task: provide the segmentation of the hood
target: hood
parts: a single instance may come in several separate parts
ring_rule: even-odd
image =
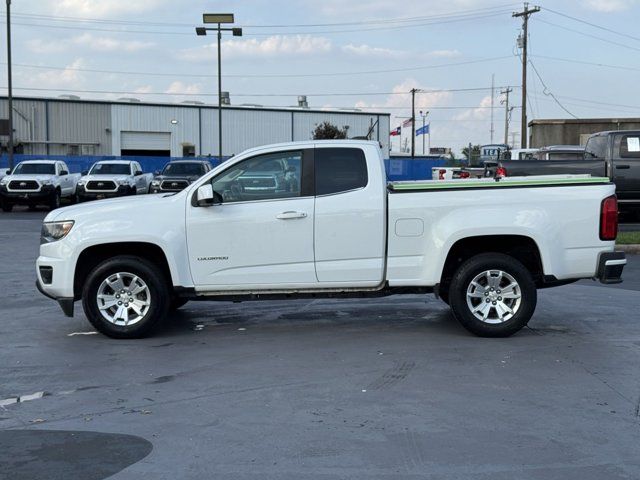
[[[49,213],[44,221],[47,222],[54,221],[71,220],[80,221],[84,218],[90,216],[96,217],[99,216],[105,218],[136,215],[136,211],[139,209],[146,212],[153,212],[155,206],[160,206],[160,212],[164,201],[175,196],[175,194],[160,194],[156,195],[147,195],[119,197],[88,202],[69,206],[57,209]]]
[[[129,182],[131,179],[131,177],[126,175],[86,175],[81,178],[81,180],[86,182],[91,181],[108,181]]]
[[[39,182],[42,182],[46,180],[51,180],[56,175],[46,174],[19,174],[17,175],[7,175],[4,177],[8,180],[14,181],[27,180],[35,180]]]
[[[197,175],[190,175],[192,176],[184,175],[158,175],[153,178],[154,181],[173,180],[185,180],[191,183],[201,177]]]

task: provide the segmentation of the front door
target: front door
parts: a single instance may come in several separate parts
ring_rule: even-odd
[[[260,290],[314,287],[317,283],[314,265],[313,242],[314,220],[314,202],[312,187],[308,188],[303,180],[303,151],[291,150],[252,157],[238,162],[211,179],[213,189],[222,199],[222,203],[208,207],[196,207],[188,203],[187,226],[187,237],[190,265],[194,283],[198,291],[239,290]]]

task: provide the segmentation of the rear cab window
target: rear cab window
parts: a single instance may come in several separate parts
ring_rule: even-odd
[[[589,138],[585,147],[585,159],[592,159],[596,158],[601,159],[605,159],[607,152],[608,140],[607,136],[601,135],[597,135]]]
[[[350,191],[366,187],[368,183],[368,175],[366,158],[363,150],[359,148],[334,148],[316,148],[314,152],[315,192],[317,196],[333,194]]]
[[[616,157],[621,158],[635,158],[640,159],[640,134],[636,133],[633,134],[617,135],[614,146],[614,152],[616,152]]]

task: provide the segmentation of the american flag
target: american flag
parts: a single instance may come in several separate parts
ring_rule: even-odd
[[[402,127],[408,127],[412,125],[412,123],[413,119],[411,117],[403,122]]]

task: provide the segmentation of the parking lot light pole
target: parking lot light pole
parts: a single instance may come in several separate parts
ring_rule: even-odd
[[[14,141],[13,128],[13,106],[12,83],[12,68],[11,45],[10,14],[10,10],[11,0],[6,0],[6,20],[7,42],[7,56],[8,78],[8,168],[12,170],[13,168],[13,145]]]
[[[208,27],[196,27],[196,34],[199,36],[206,36],[208,31],[217,31],[217,52],[218,74],[218,120],[219,160],[222,161],[222,97],[221,74],[221,45],[222,31],[231,31],[234,36],[242,36],[242,28],[232,27],[234,28],[222,28],[221,24],[230,24],[234,23],[234,14],[209,14],[205,13],[203,16],[203,23],[208,24],[217,24],[216,28]]]

